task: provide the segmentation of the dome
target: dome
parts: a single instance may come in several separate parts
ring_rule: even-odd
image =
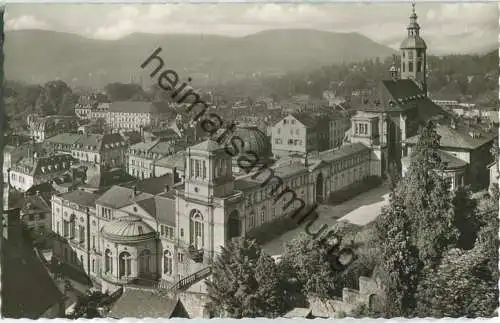
[[[244,143],[243,153],[246,152],[253,152],[260,158],[268,158],[271,154],[271,144],[266,134],[254,126],[245,126],[243,127],[237,127],[234,132],[233,137],[239,137]]]
[[[427,49],[427,47],[425,41],[419,36],[409,36],[401,43],[400,48],[401,49]]]
[[[102,231],[104,238],[110,241],[119,243],[120,242],[133,243],[140,242],[152,239],[156,237],[156,231],[147,224],[138,216],[131,215],[131,216],[122,217],[115,220],[109,223],[103,227]]]

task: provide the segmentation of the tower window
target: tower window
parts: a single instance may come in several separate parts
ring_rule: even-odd
[[[413,51],[409,51],[408,56],[409,59],[412,60],[414,58]]]
[[[409,62],[409,66],[408,70],[409,72],[413,72],[413,62]]]
[[[404,62],[402,65],[402,72],[405,72],[406,68],[405,70],[406,65]]]
[[[422,62],[418,61],[420,62],[417,62],[417,72],[422,72]]]

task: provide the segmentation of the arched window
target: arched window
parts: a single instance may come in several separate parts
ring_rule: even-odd
[[[200,211],[198,210],[194,210],[191,212],[190,221],[190,244],[196,248],[196,249],[200,249],[203,247],[204,243],[204,228],[203,217]]]
[[[105,254],[105,273],[107,273],[112,274],[113,270],[112,252],[108,249],[106,249]]]
[[[166,274],[171,275],[173,272],[173,258],[172,254],[169,250],[165,250],[164,252],[163,259],[163,270],[164,274]]]
[[[127,252],[122,252],[119,256],[119,277],[127,277],[131,275],[131,255]]]
[[[148,273],[150,272],[150,268],[151,252],[148,250],[143,250],[140,255],[140,272],[143,273]]]

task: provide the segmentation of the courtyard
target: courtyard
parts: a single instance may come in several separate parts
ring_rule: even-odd
[[[322,204],[317,208],[318,218],[312,226],[310,231],[315,232],[325,224],[330,226],[340,220],[347,221],[356,225],[363,226],[373,221],[380,213],[382,207],[388,204],[390,191],[388,183],[384,182],[379,186],[340,204],[334,205],[330,205]],[[281,255],[285,244],[304,232],[305,222],[301,226],[289,231],[268,243],[264,244],[263,248],[269,255]]]

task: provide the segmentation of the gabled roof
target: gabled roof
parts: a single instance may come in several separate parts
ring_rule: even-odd
[[[45,199],[45,197],[40,194],[38,195],[30,195],[24,196],[24,203],[21,212],[25,214],[27,213],[34,212],[51,212],[51,209],[50,202]]]
[[[122,296],[115,302],[108,314],[109,317],[120,319],[123,318],[159,318],[166,319],[174,317],[189,318],[189,317],[184,307],[178,298],[171,298],[167,296],[156,293],[150,290],[129,289],[125,289]]]
[[[56,135],[45,140],[47,141],[47,142],[55,144],[63,144],[72,145],[76,143],[81,137],[82,136],[81,134],[69,133],[62,133],[57,135]]]
[[[441,162],[445,165],[445,169],[447,170],[463,168],[467,166],[466,162],[458,158],[447,152],[440,150],[439,151],[439,155],[441,159]]]
[[[156,161],[155,160],[155,165],[158,166],[171,168],[175,168],[179,170],[184,170],[185,168],[185,158],[186,152],[184,151],[180,151],[176,153],[168,156],[167,156]]]

